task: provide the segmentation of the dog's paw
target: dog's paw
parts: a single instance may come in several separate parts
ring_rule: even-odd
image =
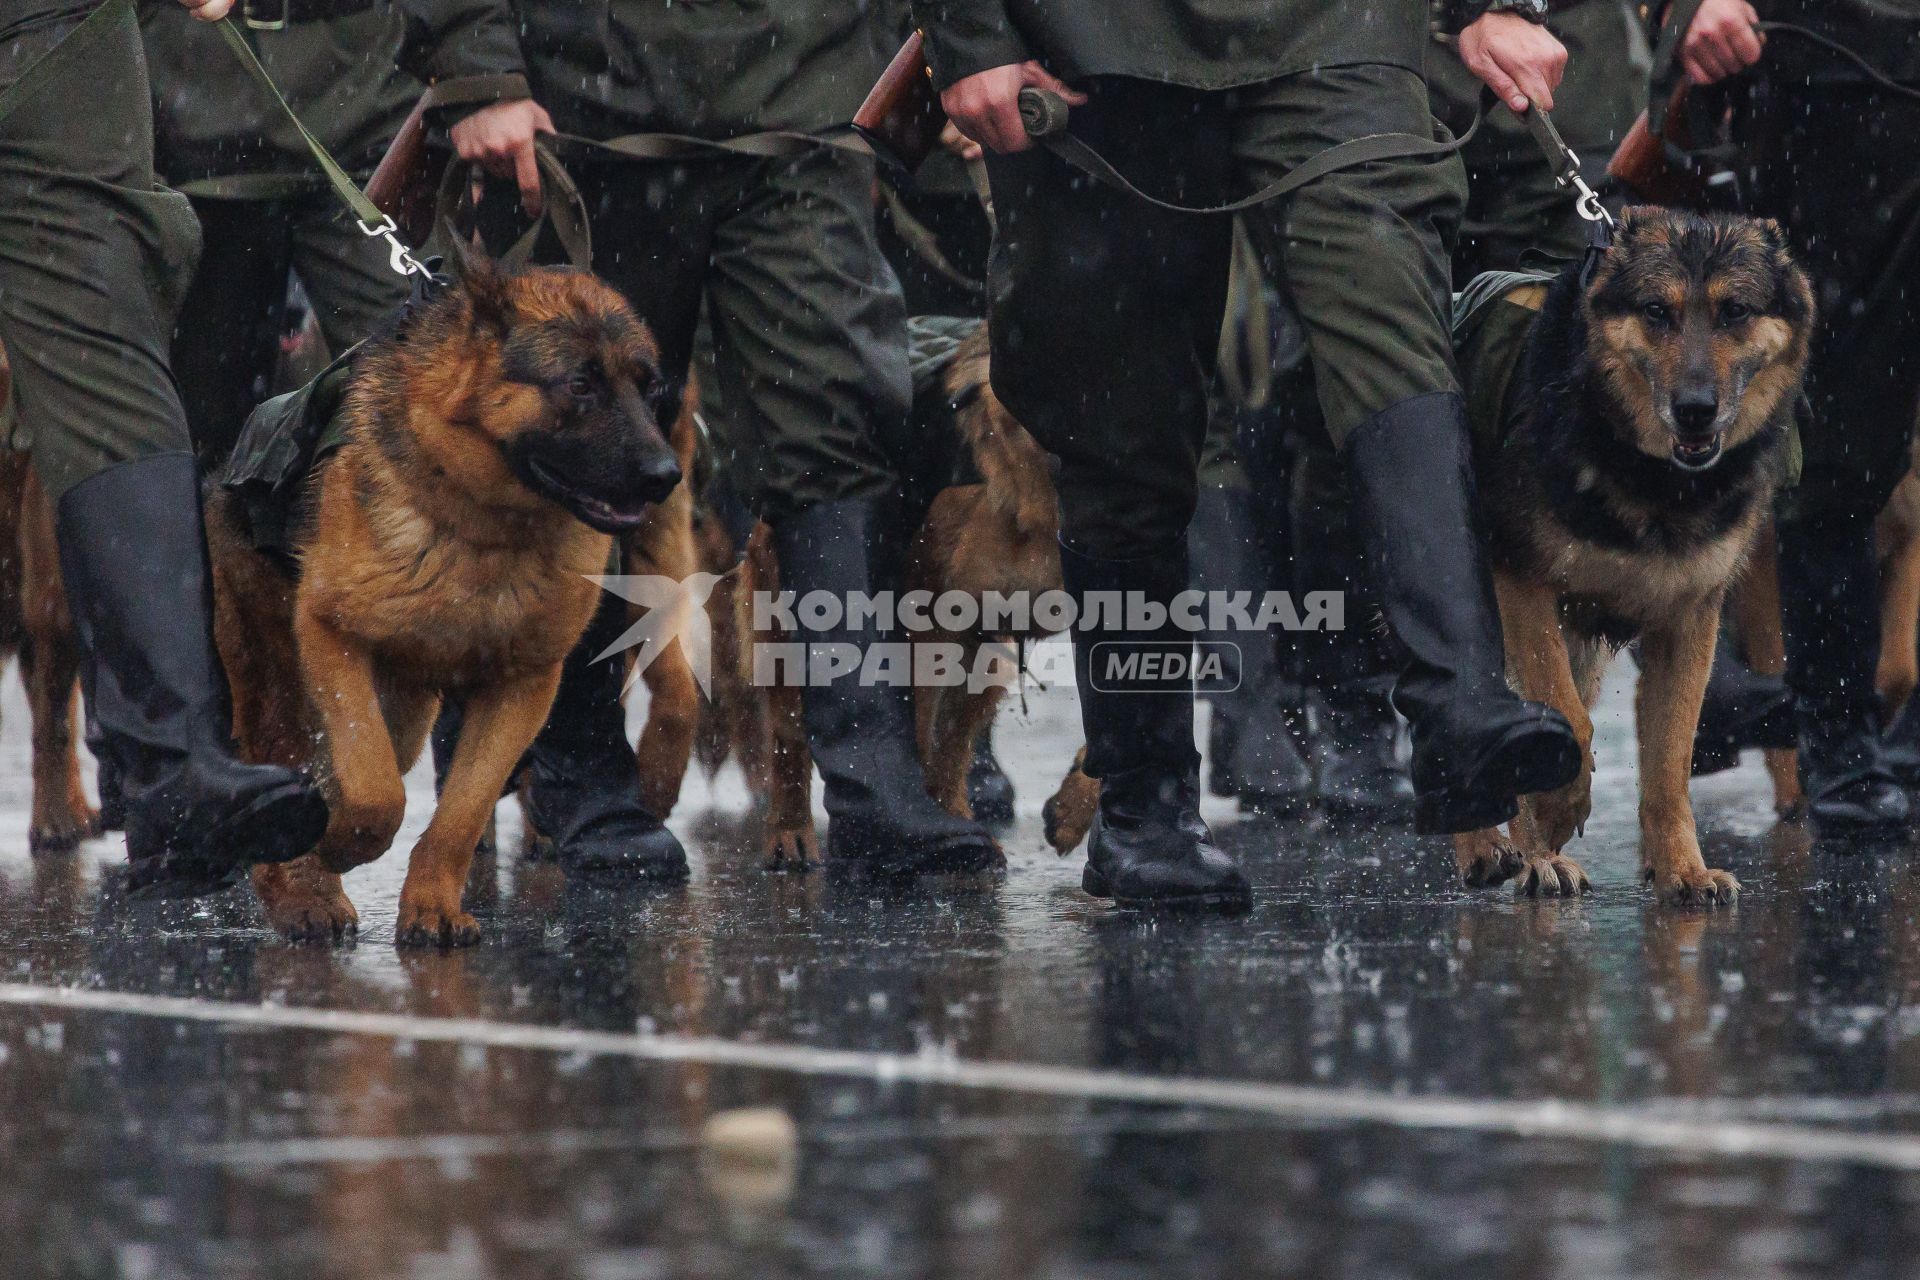
[[[1680,871],[1659,872],[1650,867],[1645,870],[1644,876],[1662,905],[1680,907],[1708,907],[1734,904],[1741,888],[1737,879],[1728,872],[1697,865]]]
[[[326,943],[342,941],[357,934],[358,918],[356,909],[344,893],[337,891],[264,904],[270,925],[289,941],[299,943]]]
[[[475,945],[481,940],[481,931],[474,917],[463,910],[423,901],[409,901],[403,894],[396,931],[396,944],[400,946],[449,948]]]
[[[1516,896],[1531,897],[1577,897],[1593,892],[1591,882],[1577,862],[1560,854],[1524,856],[1524,865],[1514,878]]]
[[[104,830],[100,814],[89,805],[73,811],[35,819],[28,830],[29,852],[34,855],[65,853],[74,850],[82,841],[100,836]]]
[[[1559,790],[1530,798],[1532,811],[1546,846],[1554,850],[1562,849],[1582,832],[1592,812],[1591,771],[1590,764],[1574,782]]]
[[[1063,857],[1080,846],[1090,829],[1093,806],[1084,802],[1073,786],[1067,785],[1045,802],[1042,813],[1044,833],[1047,842]],[[1094,798],[1097,803],[1097,791]]]
[[[765,867],[768,871],[801,873],[816,869],[821,863],[817,836],[810,824],[799,828],[778,830],[772,833],[768,843]]]
[[[1520,853],[1498,829],[1488,828],[1481,830],[1456,834],[1453,839],[1456,862],[1462,880],[1468,888],[1495,887],[1520,874],[1525,861]]]

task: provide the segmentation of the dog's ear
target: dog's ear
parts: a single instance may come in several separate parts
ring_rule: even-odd
[[[448,221],[441,224],[441,238],[448,247],[448,258],[454,276],[470,300],[475,321],[480,324],[503,330],[508,326],[513,311],[506,284],[506,277],[476,239],[461,235]]]
[[[1790,247],[1784,227],[1775,219],[1768,216],[1753,219],[1755,226],[1766,239],[1770,248],[1779,253],[1790,253]]]
[[[1659,210],[1653,207],[1640,205],[1631,205],[1623,208],[1618,219],[1617,238],[1623,240],[1631,239],[1646,226],[1650,218],[1658,214]]]

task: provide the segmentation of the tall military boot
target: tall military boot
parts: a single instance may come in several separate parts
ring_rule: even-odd
[[[993,728],[990,723],[979,735],[967,777],[969,803],[972,813],[977,820],[990,826],[1004,826],[1013,823],[1016,816],[1014,786],[994,753]]]
[[[1380,605],[1353,533],[1353,505],[1336,456],[1329,449],[1301,449],[1293,465],[1290,508],[1294,550],[1294,589],[1301,595],[1316,591],[1345,591],[1345,629],[1299,635],[1303,673],[1312,689],[1309,746],[1316,802],[1328,813],[1370,822],[1404,823],[1413,817],[1414,791],[1408,769],[1399,757],[1400,725],[1390,698],[1396,661],[1390,644],[1369,625]]]
[[[1823,832],[1875,836],[1899,833],[1909,818],[1910,802],[1883,758],[1875,686],[1879,625],[1878,570],[1870,521],[1780,521],[1778,565],[1790,686],[1794,691],[1802,785],[1808,798],[1808,813]]]
[[[123,462],[79,483],[59,500],[56,523],[62,575],[83,651],[82,677],[88,706],[99,727],[101,757],[119,778],[131,868],[128,889],[135,896],[186,897],[216,892],[237,880],[252,864],[288,861],[310,850],[326,831],[327,804],[308,778],[281,766],[244,764],[234,756],[229,695],[212,639],[212,600],[194,460],[182,452]]]
[[[1312,776],[1284,719],[1298,697],[1280,666],[1278,635],[1229,632],[1200,638],[1224,656],[1237,679],[1230,690],[1205,695],[1211,706],[1208,757],[1208,788],[1213,794],[1237,798],[1243,806],[1282,816],[1296,814],[1311,802]],[[1258,544],[1253,496],[1245,487],[1203,486],[1189,531],[1194,590],[1250,593],[1256,605],[1274,583]]]
[[[862,682],[862,659],[871,645],[889,639],[904,644],[906,632],[884,636],[869,611],[850,618],[844,608],[838,626],[809,628],[801,610],[799,639],[808,647],[810,676],[803,692],[803,718],[810,750],[823,779],[830,822],[826,856],[829,867],[891,875],[974,872],[996,864],[1002,856],[992,838],[978,823],[950,815],[930,798],[918,759],[910,686]],[[852,596],[894,589],[883,571],[901,540],[878,500],[848,499],[816,505],[779,523],[774,535],[782,589],[801,599],[814,592],[830,593],[845,605]],[[812,671],[827,666],[833,656],[854,659],[854,667],[831,679]]]
[[[1691,768],[1693,776],[1705,776],[1737,767],[1741,751],[1750,748],[1778,749],[1797,745],[1792,695],[1782,677],[1759,674],[1746,665],[1723,630],[1719,638],[1695,736]]]
[[[1415,828],[1422,832],[1458,832],[1501,824],[1515,815],[1519,795],[1553,790],[1572,782],[1581,767],[1581,749],[1567,721],[1556,710],[1519,699],[1505,682],[1502,634],[1492,583],[1474,527],[1469,437],[1463,401],[1454,393],[1434,393],[1405,400],[1364,422],[1346,442],[1345,451],[1357,488],[1359,529],[1389,628],[1411,657],[1394,691],[1394,704],[1412,725]]]
[[[568,877],[627,878],[670,883],[686,879],[688,864],[680,842],[642,802],[637,761],[625,734],[625,710],[621,700],[625,670],[620,654],[594,661],[628,629],[626,602],[607,592],[587,629],[566,660],[561,683],[547,721],[521,763],[532,827],[552,841],[553,854]]]
[[[1234,860],[1216,846],[1198,811],[1198,756],[1193,744],[1193,695],[1191,675],[1174,682],[1141,674],[1149,657],[1162,672],[1170,661],[1187,667],[1193,655],[1193,638],[1170,621],[1153,630],[1123,630],[1111,619],[1098,630],[1087,627],[1084,616],[1072,635],[1076,680],[1086,741],[1085,770],[1103,781],[1096,815],[1090,831],[1083,885],[1087,893],[1129,907],[1243,910],[1251,904],[1250,886]],[[1084,555],[1062,543],[1061,556],[1065,589],[1083,603],[1095,592],[1134,593],[1163,606],[1187,586],[1188,570],[1185,543],[1176,543],[1156,555],[1128,560],[1105,560]],[[1131,676],[1117,665],[1130,660],[1136,665]]]

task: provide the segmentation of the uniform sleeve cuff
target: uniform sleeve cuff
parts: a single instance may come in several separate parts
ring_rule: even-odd
[[[1023,63],[1034,57],[1023,40],[1010,29],[1003,26],[996,29],[979,29],[962,31],[931,29],[927,32],[928,60],[936,85],[942,90],[969,76],[998,67]]]
[[[426,97],[427,110],[438,118],[445,128],[480,109],[498,102],[528,99],[532,96],[526,76],[517,72],[452,77],[437,81],[429,88]]]

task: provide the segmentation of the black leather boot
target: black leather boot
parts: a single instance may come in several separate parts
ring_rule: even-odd
[[[1311,688],[1308,750],[1317,804],[1327,813],[1368,822],[1408,822],[1413,817],[1414,791],[1408,768],[1399,758],[1400,724],[1390,699],[1398,658],[1390,640],[1369,624],[1380,612],[1379,597],[1354,533],[1353,502],[1337,456],[1330,449],[1307,447],[1298,452],[1292,464],[1289,511],[1292,528],[1294,589],[1301,598],[1315,591],[1344,591],[1346,626],[1343,630],[1305,633],[1297,637],[1303,677]]]
[[[245,764],[233,755],[229,693],[212,640],[212,600],[194,460],[184,452],[120,463],[74,486],[58,503],[57,528],[62,575],[83,651],[82,678],[88,706],[99,727],[101,756],[118,777],[132,869],[128,889],[135,896],[186,897],[214,892],[236,881],[252,864],[287,861],[310,850],[325,832],[328,808],[311,781],[281,766]]]
[[[1206,695],[1211,708],[1208,742],[1208,789],[1215,795],[1235,797],[1245,806],[1281,816],[1297,813],[1312,801],[1312,775],[1286,723],[1284,714],[1293,708],[1294,692],[1281,669],[1277,634],[1229,632],[1198,637],[1224,656],[1232,689]],[[1261,555],[1252,493],[1242,488],[1203,486],[1189,530],[1194,589],[1205,592],[1249,592],[1256,604],[1275,583]]]
[[[988,726],[979,736],[967,778],[969,804],[975,819],[991,826],[1004,826],[1013,823],[1016,815],[1014,787],[994,753],[992,727]]]
[[[1455,393],[1434,393],[1406,400],[1364,422],[1346,442],[1345,451],[1356,485],[1359,528],[1387,623],[1411,658],[1395,689],[1394,704],[1412,726],[1416,829],[1422,832],[1457,832],[1497,825],[1515,815],[1517,796],[1556,789],[1573,781],[1581,765],[1581,749],[1565,718],[1550,708],[1519,699],[1505,682],[1502,634],[1492,583],[1475,530],[1470,446],[1463,402]]]
[[[830,680],[810,678],[803,692],[803,715],[809,747],[825,784],[825,801],[830,820],[826,859],[830,867],[893,875],[975,872],[1000,862],[997,844],[980,824],[948,813],[930,798],[918,759],[910,686],[862,682],[859,660],[875,642],[906,643],[905,631],[883,634],[869,615],[855,625],[843,614],[839,626],[809,629],[801,609],[798,639],[808,646],[811,668],[823,667],[834,653],[856,660],[855,668]],[[774,534],[782,589],[801,599],[813,592],[830,593],[844,604],[851,596],[895,589],[884,573],[900,535],[876,500],[849,499],[817,505],[780,523]]]
[[[1778,529],[1778,564],[1788,662],[1788,683],[1794,692],[1802,786],[1808,798],[1808,812],[1818,829],[1831,834],[1892,835],[1904,830],[1911,804],[1883,758],[1875,685],[1879,628],[1878,569],[1870,520],[1781,520]]]
[[[1148,656],[1164,671],[1169,661],[1190,664],[1194,638],[1171,623],[1146,631],[1086,627],[1084,615],[1073,633],[1076,681],[1086,739],[1085,770],[1103,783],[1090,834],[1083,886],[1092,897],[1109,897],[1125,907],[1245,910],[1251,903],[1251,887],[1235,862],[1216,846],[1198,811],[1198,755],[1193,746],[1193,687],[1190,673],[1179,679],[1149,678],[1140,673]],[[1163,605],[1187,586],[1186,546],[1176,545],[1156,556],[1109,561],[1083,555],[1062,543],[1061,556],[1066,591],[1083,603],[1093,592],[1136,594]],[[1134,661],[1131,675],[1119,664]]]
[[[625,671],[621,655],[593,661],[628,628],[627,603],[607,592],[585,633],[569,655],[549,718],[522,762],[529,822],[551,842],[554,857],[568,877],[627,878],[673,883],[688,876],[687,858],[679,841],[642,802],[636,755],[625,734],[625,711],[621,700]]]
[[[1762,675],[1747,667],[1724,632],[1719,638],[1695,736],[1691,771],[1694,776],[1705,776],[1737,767],[1741,751],[1750,748],[1771,749],[1795,747],[1797,741],[1792,695],[1782,677]]]

